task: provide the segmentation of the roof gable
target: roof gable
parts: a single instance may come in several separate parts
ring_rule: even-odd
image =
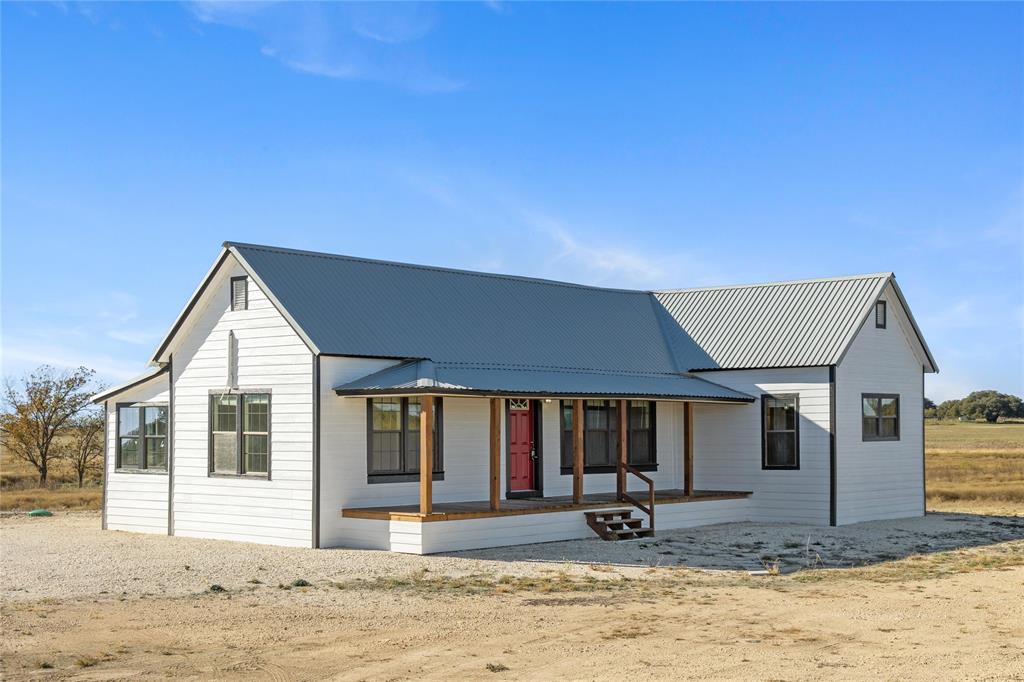
[[[677,374],[692,371],[837,365],[887,284],[891,283],[933,372],[938,370],[891,273],[751,285],[649,292],[595,287],[546,280],[406,264],[248,244],[225,242],[226,247],[152,358],[156,364],[229,254],[234,256],[314,353],[404,359],[428,359],[452,368],[458,365],[512,369],[574,370],[596,372]]]

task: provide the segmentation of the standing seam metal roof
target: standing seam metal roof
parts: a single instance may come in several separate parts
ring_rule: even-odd
[[[453,366],[460,364],[499,369],[670,374],[702,370],[835,365],[887,283],[891,282],[903,302],[891,273],[749,285],[648,292],[594,287],[546,280],[397,263],[344,256],[228,242],[224,245],[256,277],[317,352],[326,354],[421,359]]]
[[[655,297],[673,319],[706,354],[705,360],[689,366],[689,370],[816,366],[835,364],[841,355],[847,339],[852,337],[891,278],[892,272],[851,277],[714,288],[654,292]]]

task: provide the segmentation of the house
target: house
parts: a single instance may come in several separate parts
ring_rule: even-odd
[[[635,537],[659,530],[744,520],[831,525],[923,515],[923,378],[938,369],[892,273],[739,286],[661,291],[621,290],[227,242],[154,354],[148,374],[95,396],[107,414],[103,526],[111,529],[311,547],[356,547],[422,553],[590,537]]]

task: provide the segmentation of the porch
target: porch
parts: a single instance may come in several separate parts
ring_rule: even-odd
[[[597,509],[623,506],[615,492],[584,494],[581,500],[576,503],[570,495],[541,498],[525,498],[502,500],[500,508],[492,509],[490,500],[438,503],[434,503],[431,513],[421,514],[419,504],[342,509],[342,518],[414,522],[418,523],[493,518]],[[752,493],[741,491],[687,491],[683,489],[654,490],[655,506],[742,499],[749,497]],[[630,491],[632,497],[642,499],[646,492]]]
[[[546,372],[495,370],[466,372],[423,362],[408,362],[334,388],[338,396],[366,407],[368,472],[378,475],[355,495],[339,500],[337,535],[345,545],[405,552],[427,553],[601,536],[604,540],[648,536],[658,528],[668,529],[749,518],[750,492],[732,489],[698,490],[694,487],[693,404],[720,403],[741,406],[753,401],[749,396],[685,375],[649,376]],[[410,471],[407,456],[416,456],[416,466],[393,488],[379,488],[381,470]],[[415,434],[390,414],[410,415],[415,400]],[[419,424],[435,424],[433,429],[419,428]]]

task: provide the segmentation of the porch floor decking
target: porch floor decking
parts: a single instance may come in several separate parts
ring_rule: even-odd
[[[385,507],[350,508],[341,510],[341,516],[345,518],[421,522],[460,520],[570,511],[614,506],[631,507],[629,503],[617,501],[615,492],[584,494],[582,503],[574,504],[571,495],[540,498],[502,499],[499,511],[492,511],[487,500],[477,501],[433,503],[433,513],[426,515],[420,514],[417,504]],[[735,491],[694,491],[689,496],[681,489],[655,490],[655,505],[660,505],[744,498],[750,496],[751,492]],[[628,493],[642,502],[646,501],[647,491],[636,490]]]

